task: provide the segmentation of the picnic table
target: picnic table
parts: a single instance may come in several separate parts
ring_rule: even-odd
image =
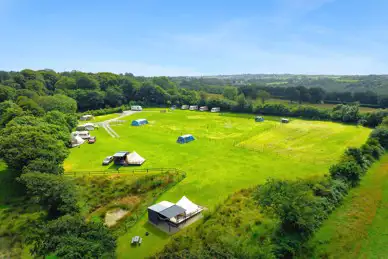
[[[142,238],[139,237],[141,236],[134,236],[136,237],[132,237],[131,244],[141,244],[142,242]]]

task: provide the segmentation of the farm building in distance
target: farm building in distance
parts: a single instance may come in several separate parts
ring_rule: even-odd
[[[220,108],[218,107],[213,107],[211,110],[211,112],[220,112]]]
[[[145,119],[139,119],[137,120],[133,120],[131,124],[133,126],[139,126],[143,125],[148,124],[148,121]]]
[[[84,115],[80,117],[80,120],[84,121],[88,120],[92,120],[94,118],[93,115]]]
[[[264,118],[260,116],[256,116],[255,118],[255,122],[263,122],[264,120]]]
[[[192,219],[203,211],[203,207],[197,205],[190,201],[187,197],[183,196],[176,204],[167,201],[163,201],[152,206],[148,207],[148,218],[149,222],[157,226],[168,226],[168,232],[171,232],[171,228],[179,230],[182,225],[189,220]]]
[[[190,142],[195,140],[195,138],[190,134],[185,134],[187,135],[183,135],[179,137],[178,136],[177,143],[178,143],[182,144]]]

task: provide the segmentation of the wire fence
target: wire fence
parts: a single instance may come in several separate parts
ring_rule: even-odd
[[[127,167],[123,167],[116,170],[99,170],[101,171],[95,170],[75,171],[65,172],[65,175],[77,177],[77,176],[94,175],[112,175],[116,174],[141,173],[155,173],[155,172],[159,173],[168,172],[181,173],[185,174],[185,172],[179,169],[175,168],[149,168],[135,169]]]

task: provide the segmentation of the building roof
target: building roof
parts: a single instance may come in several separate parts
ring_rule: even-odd
[[[158,213],[165,217],[170,219],[171,218],[176,217],[178,215],[185,213],[186,211],[185,209],[177,205],[174,205],[164,210]]]
[[[74,133],[78,135],[79,134],[83,135],[84,134],[89,134],[89,132],[87,131],[77,131]]]
[[[115,157],[122,157],[126,156],[129,152],[125,151],[120,151],[116,153],[112,156]]]
[[[166,201],[162,201],[162,202],[155,204],[147,208],[151,210],[152,210],[156,212],[160,212],[174,205],[173,203]]]

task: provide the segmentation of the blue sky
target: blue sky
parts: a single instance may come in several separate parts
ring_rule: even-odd
[[[269,0],[243,1],[197,0],[193,1],[159,0],[126,1],[122,0],[84,0],[80,1],[70,0],[63,1],[43,0],[0,0],[0,15],[1,47],[0,70],[19,70],[25,68],[39,69],[50,68],[60,71],[77,70],[93,72],[107,71],[119,73],[131,72],[137,75],[201,75],[257,73],[340,74],[388,74],[388,16],[385,12],[388,8],[388,0]]]

